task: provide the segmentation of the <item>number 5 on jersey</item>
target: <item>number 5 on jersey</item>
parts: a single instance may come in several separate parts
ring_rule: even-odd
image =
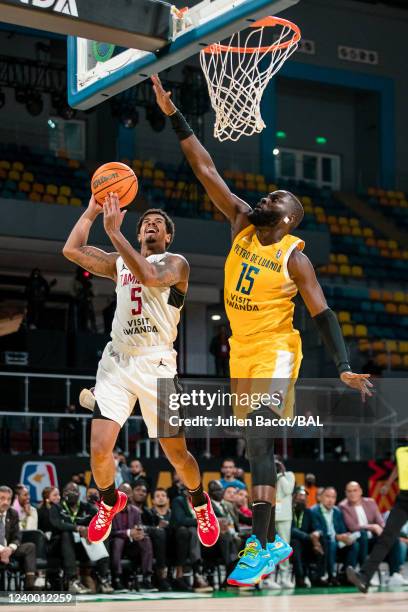
[[[251,293],[255,279],[253,275],[257,275],[260,270],[254,266],[250,266],[246,263],[242,263],[242,270],[235,290],[247,295]]]
[[[132,316],[136,316],[141,314],[142,310],[142,298],[140,294],[142,290],[142,287],[138,286],[136,287],[132,287],[131,290],[131,301],[136,303],[136,308],[132,308],[131,312]]]

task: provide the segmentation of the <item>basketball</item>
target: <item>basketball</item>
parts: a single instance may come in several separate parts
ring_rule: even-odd
[[[91,186],[92,192],[98,204],[103,206],[104,200],[109,192],[117,193],[120,201],[120,207],[126,206],[132,202],[136,196],[138,189],[138,180],[132,169],[124,163],[116,162],[109,162],[99,167],[95,172],[91,180]]]

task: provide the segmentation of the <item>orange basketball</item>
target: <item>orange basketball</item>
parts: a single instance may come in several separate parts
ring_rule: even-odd
[[[92,192],[98,204],[103,206],[104,200],[110,191],[118,194],[120,202],[120,207],[124,207],[132,202],[136,196],[138,189],[138,180],[132,169],[125,164],[118,162],[109,162],[99,167],[95,172],[91,180],[91,186]]]

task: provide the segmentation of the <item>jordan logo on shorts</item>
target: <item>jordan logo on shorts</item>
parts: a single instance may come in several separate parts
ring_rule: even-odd
[[[164,363],[162,357],[160,361],[160,362],[157,367],[158,367],[162,366],[167,367],[167,364]]]

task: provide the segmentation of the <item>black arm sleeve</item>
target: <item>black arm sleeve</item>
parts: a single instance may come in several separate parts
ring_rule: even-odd
[[[170,119],[172,127],[178,137],[180,141],[184,140],[189,137],[195,133],[193,131],[182,114],[178,109],[176,112],[170,115]]]
[[[346,347],[339,323],[335,314],[330,308],[329,308],[314,317],[313,318],[328,350],[333,358],[339,373],[351,370]]]

